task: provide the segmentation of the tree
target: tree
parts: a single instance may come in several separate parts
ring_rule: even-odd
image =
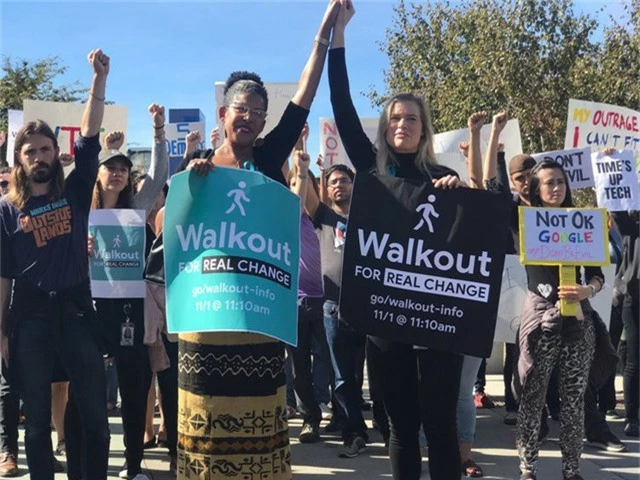
[[[519,119],[524,152],[540,152],[563,148],[569,98],[577,98],[619,105],[640,111],[640,0],[632,0],[624,5],[627,23],[611,16],[604,28],[602,42],[593,41],[600,26],[594,17],[586,14],[576,15],[573,11],[573,0],[462,0],[454,5],[448,0],[434,0],[422,5],[407,5],[403,0],[396,6],[392,26],[387,30],[386,39],[380,46],[389,58],[389,69],[385,71],[386,92],[380,94],[373,90],[369,94],[372,103],[379,105],[394,92],[411,91],[423,95],[430,103],[435,131],[446,131],[463,127],[471,113],[482,109],[492,113],[507,107],[511,117]],[[577,204],[585,204],[593,200],[593,191],[586,190],[576,193]]]
[[[20,59],[13,63],[10,57],[4,57],[2,65],[2,78],[0,78],[0,130],[7,131],[7,110],[12,109],[22,110],[24,99],[42,100],[64,102],[76,102],[83,98],[89,90],[77,82],[59,85],[56,79],[67,71],[67,67],[62,65],[59,57],[49,57],[31,62],[27,60]],[[6,164],[6,143],[0,150],[0,164]]]
[[[372,90],[369,95],[374,104],[380,104],[389,93],[409,90],[424,94],[432,108],[436,132],[460,128],[472,112],[482,109],[494,112],[507,107],[511,117],[519,118],[524,150],[533,152],[563,148],[569,98],[582,98],[638,108],[640,64],[640,50],[638,0],[633,0],[628,6],[635,31],[612,22],[605,30],[605,40],[599,43],[593,41],[599,25],[593,16],[574,14],[572,0],[463,0],[453,5],[447,0],[407,6],[403,0],[396,6],[393,22],[381,47],[388,57],[390,66],[385,73],[386,92],[381,95]]]

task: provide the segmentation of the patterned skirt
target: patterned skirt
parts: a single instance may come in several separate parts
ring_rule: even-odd
[[[286,410],[286,391],[284,369],[284,348],[281,343],[260,334],[235,333],[209,333],[181,334],[179,341],[178,460],[178,479],[216,480],[232,478],[242,480],[287,480],[291,478],[291,457]]]

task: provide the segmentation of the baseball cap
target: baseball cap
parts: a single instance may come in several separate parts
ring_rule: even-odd
[[[508,169],[509,171],[509,176],[527,170],[532,169],[536,165],[536,161],[530,155],[526,154],[518,154],[510,160]]]
[[[104,164],[109,161],[116,158],[120,159],[126,163],[131,170],[133,165],[131,161],[125,154],[120,151],[116,149],[111,149],[100,153],[99,162],[100,165]]]

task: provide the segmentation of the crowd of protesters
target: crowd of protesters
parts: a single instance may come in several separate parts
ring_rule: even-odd
[[[43,121],[27,122],[15,137],[14,167],[0,169],[1,298],[0,319],[2,362],[0,382],[0,477],[18,476],[18,424],[24,421],[26,458],[31,479],[50,479],[65,468],[55,456],[65,455],[68,479],[106,479],[110,448],[109,415],[121,415],[126,448],[120,478],[147,480],[141,466],[145,448],[166,448],[171,472],[182,479],[196,460],[211,469],[209,478],[230,478],[255,464],[264,469],[264,478],[287,479],[293,477],[287,419],[301,415],[300,443],[318,443],[324,434],[341,434],[343,445],[336,454],[348,459],[363,454],[369,441],[363,410],[373,409],[373,424],[386,443],[393,479],[416,480],[421,476],[423,452],[427,452],[430,477],[436,480],[481,477],[484,471],[471,458],[476,426],[476,408],[494,407],[484,390],[485,359],[366,335],[342,320],[340,312],[342,262],[354,179],[357,171],[430,184],[437,189],[476,188],[497,194],[512,207],[511,229],[495,235],[509,238],[510,253],[518,253],[518,206],[573,207],[567,172],[559,165],[520,154],[506,161],[500,137],[509,116],[505,110],[495,115],[484,160],[480,152],[480,129],[488,120],[484,111],[469,117],[469,141],[459,145],[468,162],[470,186],[461,180],[457,172],[436,162],[430,109],[420,95],[397,93],[383,107],[374,144],[366,136],[352,101],[346,65],[345,30],[355,11],[351,0],[331,0],[320,24],[296,92],[276,127],[262,139],[269,99],[261,78],[252,72],[233,72],[226,83],[220,117],[224,130],[211,132],[212,149],[197,150],[201,132],[187,135],[187,152],[179,169],[205,176],[217,166],[256,170],[290,188],[301,200],[297,346],[291,347],[259,333],[199,333],[171,335],[166,330],[163,224],[168,172],[164,106],[150,105],[153,139],[150,171],[137,176],[130,159],[121,150],[125,134],[111,131],[100,141],[110,58],[99,49],[87,55],[93,76],[72,161],[74,168],[65,178],[63,166],[71,162],[61,154],[54,131]],[[521,480],[536,480],[539,449],[548,432],[548,417],[559,420],[563,480],[581,480],[579,461],[584,441],[604,451],[622,452],[626,448],[606,423],[617,415],[614,382],[621,352],[626,436],[638,438],[639,384],[638,353],[639,291],[638,212],[610,212],[610,251],[616,270],[609,331],[589,302],[606,283],[600,267],[577,268],[575,284],[561,286],[557,267],[526,266],[528,288],[516,344],[507,346],[504,367],[506,425],[515,425]],[[138,209],[146,212],[146,298],[91,298],[88,259],[96,252],[87,226],[91,209]],[[340,137],[355,171],[344,165],[327,166],[318,158],[319,178],[313,175],[306,150],[307,118],[327,57],[331,102]],[[244,368],[194,369],[200,363],[234,357]],[[576,317],[561,315],[558,300],[580,305]],[[190,426],[194,417],[212,419],[205,435]],[[246,428],[242,415],[263,419],[268,428]],[[156,397],[163,417],[157,435],[153,423]],[[370,403],[363,398],[364,368],[369,380]],[[58,444],[52,447],[51,422],[57,430]]]

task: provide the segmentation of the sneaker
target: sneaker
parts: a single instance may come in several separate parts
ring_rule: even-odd
[[[511,411],[507,412],[506,413],[503,419],[503,424],[508,425],[512,426],[517,424],[517,412],[509,412]]]
[[[474,393],[474,403],[476,408],[485,408],[490,409],[495,408],[495,404],[487,394],[483,391]]]
[[[13,453],[9,452],[2,452],[0,455],[0,477],[5,478],[18,476],[19,470],[17,462],[17,455]]]
[[[64,465],[58,460],[54,457],[53,460],[53,465],[54,473],[65,473],[66,470],[65,469]]]
[[[606,432],[599,437],[591,440],[587,439],[586,445],[602,450],[612,452],[623,452],[627,450],[625,444],[620,441],[614,434],[610,432]]]
[[[342,426],[339,420],[338,420],[334,417],[332,417],[328,424],[324,427],[324,431],[327,433],[334,433],[339,432],[342,430]]]
[[[331,419],[333,414],[331,409],[328,405],[324,403],[319,403],[319,407],[322,413],[322,420],[329,420]]]
[[[625,435],[632,437],[638,437],[640,436],[640,432],[638,420],[633,420],[627,422],[624,428],[624,431]]]
[[[606,410],[605,416],[606,420],[617,420],[621,419],[621,416],[614,410],[608,410],[607,412]]]
[[[305,422],[304,421],[299,438],[300,443],[316,443],[319,439],[319,428],[318,424],[313,424]]]
[[[117,476],[122,479],[129,479],[128,472],[128,466],[126,460]]]
[[[66,443],[64,439],[63,440],[59,440],[57,446],[55,450],[55,454],[58,455],[62,456],[66,455]]]
[[[366,451],[366,442],[364,438],[360,435],[356,435],[349,440],[345,441],[344,445],[340,452],[338,456],[341,458],[353,458]]]

